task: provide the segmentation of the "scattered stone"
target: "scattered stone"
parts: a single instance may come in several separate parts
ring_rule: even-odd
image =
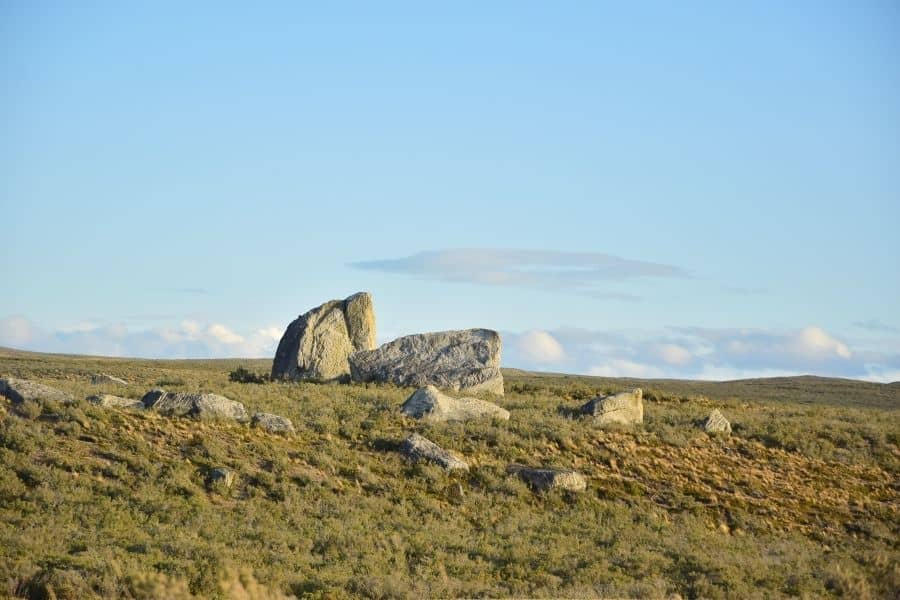
[[[0,379],[0,395],[6,397],[15,404],[21,403],[26,400],[38,401],[43,400],[49,400],[67,404],[74,403],[74,399],[70,394],[46,385],[26,380],[9,377],[11,378]]]
[[[217,394],[207,393],[167,392],[160,389],[154,389],[147,393],[141,401],[146,409],[153,410],[167,416],[188,416],[200,419],[231,419],[241,422],[245,422],[250,419],[244,405]]]
[[[90,403],[103,408],[117,408],[140,409],[144,409],[144,403],[140,400],[131,399],[108,394],[97,394],[88,397],[87,400]]]
[[[271,379],[295,380],[337,381],[348,380],[350,375],[349,357],[353,352],[375,349],[376,326],[372,297],[369,293],[361,292],[342,300],[331,300],[305,313],[289,324],[278,345],[271,373]]]
[[[103,384],[107,384],[128,385],[128,382],[122,379],[105,373],[98,374],[92,375],[91,380],[92,384],[99,385]]]
[[[704,423],[704,430],[708,433],[712,433],[731,434],[731,424],[718,409],[713,409]]]
[[[270,433],[283,434],[292,434],[296,432],[292,423],[288,418],[274,414],[257,412],[252,416],[252,425],[265,430]]]
[[[349,357],[351,379],[356,382],[390,382],[402,387],[421,387],[430,385],[455,391],[484,391],[503,396],[503,379],[500,369],[501,341],[499,333],[484,328],[411,335],[399,338],[376,349],[356,352]]]
[[[497,418],[503,420],[508,420],[510,415],[508,411],[490,402],[473,398],[455,398],[440,392],[435,386],[430,385],[416,391],[405,401],[400,410],[405,416],[432,422],[455,421],[464,421],[480,418]]]
[[[518,464],[511,464],[507,469],[508,473],[517,475],[535,490],[541,492],[556,488],[572,491],[582,491],[586,489],[587,483],[585,477],[575,471],[551,468],[534,468]]]
[[[426,460],[435,463],[447,470],[459,469],[468,471],[469,467],[463,460],[456,455],[444,449],[417,433],[412,433],[403,443],[401,447],[401,452],[408,458],[413,461]]]
[[[447,494],[450,499],[455,502],[459,502],[463,500],[465,495],[464,489],[461,483],[457,481],[451,484],[447,491]]]
[[[612,423],[629,424],[638,424],[643,422],[643,414],[642,391],[639,387],[629,392],[624,392],[603,396],[599,396],[589,401],[581,407],[581,414],[593,416],[596,424],[603,425]]]
[[[230,488],[233,484],[236,476],[235,472],[231,469],[224,467],[211,469],[206,478],[206,485],[209,489],[221,486],[226,489]]]

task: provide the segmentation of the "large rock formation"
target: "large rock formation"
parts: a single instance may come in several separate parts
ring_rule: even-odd
[[[401,413],[410,417],[432,422],[455,421],[464,421],[480,418],[497,418],[503,420],[509,420],[510,413],[497,405],[483,400],[472,398],[455,398],[442,393],[433,386],[429,385],[414,392],[401,407]]]
[[[342,300],[333,300],[309,311],[290,323],[282,337],[277,349],[271,373],[273,379],[331,381],[348,379],[350,374],[348,358],[353,352],[375,349],[376,327],[372,297],[369,293],[361,292]]]
[[[249,421],[249,416],[243,404],[216,394],[208,393],[167,392],[163,390],[156,389],[150,391],[141,399],[145,408],[167,416],[188,416],[200,419],[231,419],[241,422]]]
[[[536,491],[543,492],[554,488],[558,488],[571,491],[584,491],[587,484],[585,477],[576,471],[552,468],[535,468],[517,464],[512,464],[507,467],[507,472],[518,476]]]
[[[497,332],[485,329],[464,330],[419,334],[402,337],[385,344],[374,350],[355,352],[349,359],[352,380],[356,382],[390,382],[403,387],[421,387],[429,385],[456,391],[486,391],[499,395],[503,395],[503,379],[500,370],[501,338]]]
[[[401,447],[401,452],[409,459],[415,462],[422,460],[432,462],[449,471],[457,469],[466,471],[469,469],[468,464],[455,454],[446,450],[424,437],[414,432],[404,441]]]
[[[636,388],[632,391],[597,397],[591,400],[581,407],[582,414],[593,416],[596,424],[605,425],[611,423],[628,424],[638,424],[643,422],[642,389]]]
[[[26,380],[9,377],[11,378],[0,379],[0,395],[7,397],[15,404],[28,400],[36,401],[47,400],[68,404],[74,402],[74,398],[70,394],[46,385]]]

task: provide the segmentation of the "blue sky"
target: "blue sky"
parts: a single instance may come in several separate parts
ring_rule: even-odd
[[[4,237],[0,261],[0,345],[39,350],[142,356],[269,356],[287,322],[314,305],[364,289],[374,293],[381,341],[412,332],[479,326],[502,331],[506,366],[596,374],[712,378],[804,373],[900,381],[900,68],[900,7],[894,2],[820,2],[570,3],[337,4],[327,7],[288,3],[252,7],[235,3],[3,3],[0,14],[0,200]]]

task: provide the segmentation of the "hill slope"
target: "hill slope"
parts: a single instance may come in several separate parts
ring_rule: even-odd
[[[670,381],[639,382],[648,389],[643,428],[602,430],[570,416],[573,409],[597,392],[632,387],[636,381],[507,372],[507,395],[498,402],[512,413],[510,421],[427,426],[400,417],[397,410],[410,391],[392,387],[230,382],[227,373],[241,364],[264,373],[269,361],[153,361],[54,356],[0,351],[0,374],[34,379],[83,397],[100,390],[137,398],[155,384],[171,390],[212,391],[293,420],[298,434],[285,438],[233,423],[166,418],[155,414],[101,409],[83,402],[75,406],[1,404],[0,429],[0,575],[10,594],[45,597],[49,588],[59,597],[190,597],[277,597],[281,594],[318,597],[544,596],[723,597],[823,596],[884,597],[900,589],[897,561],[900,515],[900,391],[896,386],[806,378],[717,383]],[[504,470],[510,461],[573,468],[589,477],[586,492],[536,494]],[[407,463],[395,450],[411,430],[467,457],[470,473],[449,475],[433,466]],[[714,406],[720,408],[735,426],[731,438],[710,438],[696,425]],[[204,482],[210,469],[225,466],[238,473],[231,489],[208,489]],[[125,388],[90,385],[89,375],[104,371],[132,382]]]

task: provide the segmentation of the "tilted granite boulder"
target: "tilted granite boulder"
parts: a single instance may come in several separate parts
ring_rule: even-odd
[[[88,397],[87,402],[102,408],[116,408],[143,409],[144,405],[142,400],[138,400],[107,394],[97,394]]]
[[[98,374],[91,375],[91,383],[95,385],[111,384],[122,385],[128,385],[128,382],[122,379],[109,374],[103,373]]]
[[[262,429],[270,433],[282,434],[282,435],[295,433],[295,429],[290,419],[279,415],[268,413],[257,412],[253,416],[251,422],[252,426]]]
[[[59,402],[65,404],[69,404],[74,402],[74,398],[69,394],[53,387],[27,380],[9,377],[9,378],[0,379],[0,395],[6,397],[15,404],[28,400],[38,401],[39,400],[47,400]]]
[[[428,385],[455,391],[484,391],[503,396],[503,378],[500,371],[501,339],[496,331],[484,329],[470,329],[409,335],[385,344],[374,350],[356,352],[349,357],[351,377],[354,382],[390,382],[402,387],[422,387]]]
[[[541,492],[556,488],[572,491],[584,491],[587,485],[585,477],[576,471],[563,469],[549,468],[535,468],[519,464],[512,464],[507,467],[507,473],[517,475],[536,491]]]
[[[409,459],[414,461],[425,460],[434,463],[447,470],[469,470],[468,464],[455,454],[446,450],[424,437],[414,432],[404,441],[401,447],[401,453]]]
[[[141,401],[146,409],[155,411],[165,416],[188,416],[200,419],[229,419],[244,422],[248,421],[249,417],[244,405],[238,402],[216,394],[208,393],[167,392],[158,388],[145,394]]]
[[[720,434],[730,434],[732,430],[730,423],[718,409],[714,409],[707,418],[704,423],[704,429],[707,433]]]
[[[288,325],[278,345],[271,373],[272,379],[295,380],[335,381],[349,379],[350,369],[348,358],[353,352],[375,349],[376,329],[374,309],[371,294],[361,292],[342,300],[331,300],[305,313]]]
[[[402,414],[414,418],[432,422],[453,421],[464,421],[480,418],[497,418],[503,420],[509,420],[510,413],[497,405],[483,400],[472,398],[455,398],[441,392],[433,386],[429,385],[416,391],[405,401],[400,410]]]
[[[581,414],[593,416],[596,424],[603,425],[612,423],[627,424],[638,424],[643,422],[643,414],[642,391],[639,387],[629,392],[624,392],[603,396],[599,396],[589,401],[581,407]]]

